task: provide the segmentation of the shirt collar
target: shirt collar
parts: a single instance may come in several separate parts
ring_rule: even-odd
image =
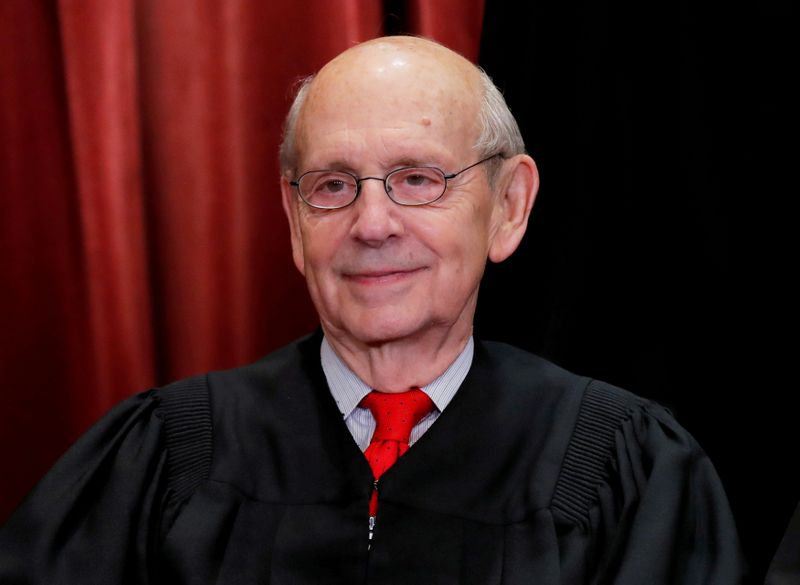
[[[335,352],[324,336],[320,350],[321,363],[331,393],[340,411],[345,419],[350,415],[360,402],[372,389],[359,378],[341,359]],[[431,399],[438,410],[442,412],[452,399],[469,371],[472,362],[474,351],[474,342],[471,335],[464,348],[450,366],[438,377],[429,384],[421,388]]]

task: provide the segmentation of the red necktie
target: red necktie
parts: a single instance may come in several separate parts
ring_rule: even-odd
[[[411,430],[424,416],[433,410],[434,406],[430,398],[418,387],[401,393],[385,393],[373,391],[362,399],[360,406],[370,409],[376,421],[376,428],[365,454],[376,480],[408,450],[408,444]],[[370,516],[375,516],[377,511],[377,491],[373,490],[370,502]]]

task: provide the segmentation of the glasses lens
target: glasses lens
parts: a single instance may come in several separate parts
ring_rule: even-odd
[[[436,168],[424,167],[406,168],[395,171],[387,177],[387,189],[392,199],[398,203],[408,205],[420,205],[432,202],[437,199],[444,193],[446,182],[443,172]]]
[[[333,209],[349,205],[354,199],[356,195],[356,182],[353,176],[346,173],[329,171],[313,171],[303,175],[299,180],[299,191],[304,200],[312,206],[327,209]]]

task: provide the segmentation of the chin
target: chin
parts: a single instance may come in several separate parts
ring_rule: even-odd
[[[424,320],[403,318],[403,315],[397,315],[396,309],[393,314],[380,316],[374,315],[368,315],[345,328],[350,336],[367,345],[378,345],[384,343],[412,337],[420,333],[425,329]]]

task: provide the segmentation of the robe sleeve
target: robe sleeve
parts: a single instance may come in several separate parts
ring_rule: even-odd
[[[599,585],[738,585],[745,582],[747,569],[741,550],[734,520],[721,482],[709,458],[695,440],[663,407],[606,384],[595,382],[589,406],[583,405],[570,452],[577,488],[561,486],[561,503],[570,502],[571,521],[579,525],[574,532],[582,534],[586,542],[587,568],[586,582]]]
[[[36,486],[0,530],[0,583],[12,585],[49,585],[62,584],[101,585],[147,584],[153,582],[161,536],[169,521],[200,481],[210,459],[210,416],[204,379],[189,379],[158,390],[147,391],[124,400],[110,411],[70,448]]]
[[[147,583],[146,565],[155,527],[165,463],[162,422],[155,414],[158,403],[153,392],[130,397],[111,410],[70,448],[36,486],[0,531],[0,582],[12,584],[101,583]]]

